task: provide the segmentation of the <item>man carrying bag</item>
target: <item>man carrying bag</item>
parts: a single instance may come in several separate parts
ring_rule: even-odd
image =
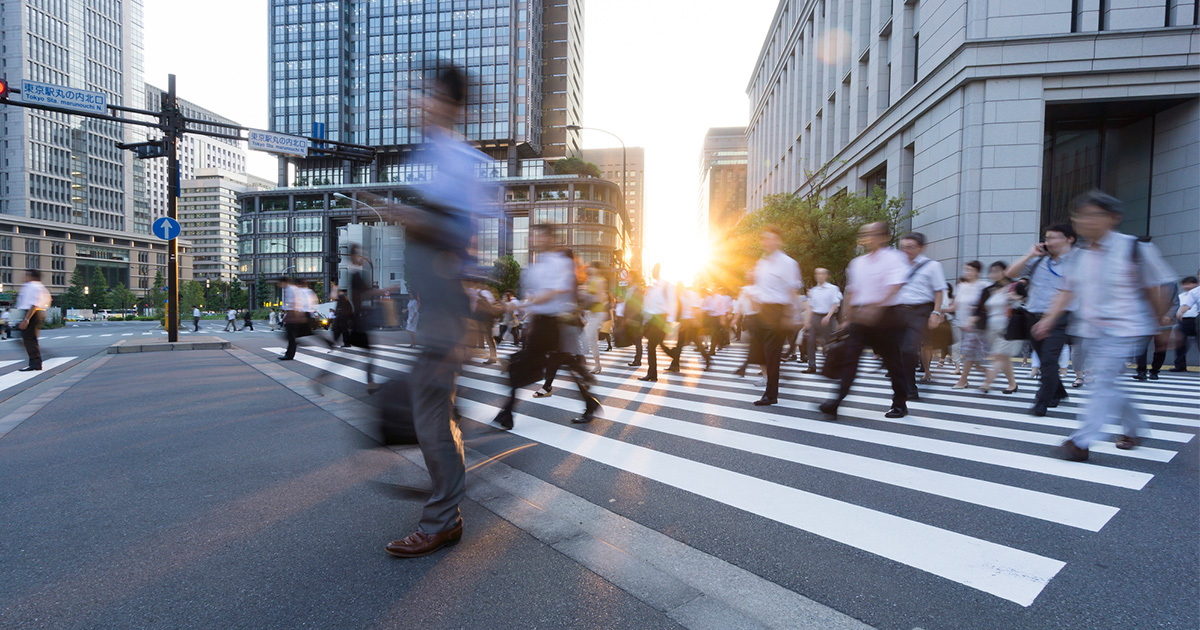
[[[1007,268],[1005,275],[1012,279],[1026,277],[1026,302],[1023,310],[1014,309],[1006,337],[1011,340],[1029,339],[1040,361],[1040,385],[1030,415],[1045,416],[1048,408],[1057,407],[1068,395],[1063,386],[1059,372],[1059,360],[1063,346],[1069,339],[1067,331],[1071,314],[1068,308],[1044,338],[1031,337],[1030,331],[1050,308],[1055,296],[1065,284],[1067,264],[1072,255],[1072,247],[1076,240],[1075,230],[1069,224],[1056,224],[1045,229],[1043,241],[1034,245],[1027,254]]]

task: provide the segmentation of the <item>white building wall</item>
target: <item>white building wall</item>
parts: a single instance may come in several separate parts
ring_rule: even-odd
[[[1047,106],[1054,103],[1200,96],[1200,28],[1191,25],[1194,4],[1175,8],[1175,18],[1187,25],[1165,28],[1167,0],[1108,0],[1102,33],[1099,0],[1079,0],[1079,15],[1071,16],[1072,0],[823,0],[796,0],[784,12],[782,4],[746,91],[750,97],[748,211],[758,209],[770,193],[807,191],[803,173],[828,167],[827,193],[842,187],[865,191],[865,176],[886,163],[888,193],[907,196],[919,213],[911,224],[930,238],[930,253],[951,270],[972,259],[1010,260],[1024,253],[1041,230],[1043,157]],[[1200,223],[1198,138],[1196,100],[1159,115],[1156,122],[1150,233],[1179,271],[1195,272]],[[774,117],[780,94],[798,95],[788,111],[794,122],[782,129]],[[827,64],[832,27],[845,29],[846,49]],[[779,177],[780,164],[792,166],[792,177]]]

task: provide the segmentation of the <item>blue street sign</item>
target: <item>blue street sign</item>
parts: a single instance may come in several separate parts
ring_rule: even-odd
[[[152,228],[152,232],[159,238],[165,240],[172,240],[178,237],[181,231],[180,224],[175,220],[168,217],[162,217],[154,221]]]

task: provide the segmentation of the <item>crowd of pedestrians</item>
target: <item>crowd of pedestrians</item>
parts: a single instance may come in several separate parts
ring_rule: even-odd
[[[1117,448],[1136,448],[1146,433],[1118,378],[1129,362],[1140,362],[1136,378],[1155,379],[1168,349],[1175,348],[1175,370],[1185,370],[1189,341],[1194,347],[1200,299],[1195,276],[1179,284],[1153,245],[1115,231],[1122,217],[1118,200],[1097,192],[1082,196],[1072,205],[1071,224],[1050,225],[1024,256],[1014,261],[966,262],[952,288],[942,264],[926,255],[927,238],[918,232],[894,236],[885,222],[862,225],[856,236],[861,252],[844,270],[845,288],[831,282],[831,269],[814,269],[810,287],[779,230],[766,226],[759,235],[762,255],[739,286],[671,284],[656,264],[645,280],[637,272],[619,274],[555,242],[556,229],[543,223],[529,226],[530,265],[523,269],[518,289],[501,292],[472,268],[472,224],[484,196],[474,172],[485,156],[454,138],[451,128],[462,112],[467,89],[463,75],[453,68],[441,72],[425,98],[429,160],[437,166],[420,202],[397,207],[380,198],[370,201],[406,226],[409,294],[404,328],[420,355],[403,385],[383,392],[405,400],[404,408],[432,481],[432,490],[414,532],[385,546],[388,553],[403,558],[427,555],[462,538],[460,507],[465,481],[464,449],[454,406],[455,380],[467,360],[499,367],[508,378],[507,395],[493,423],[502,429],[514,429],[521,389],[538,383],[533,398],[553,397],[559,376],[573,380],[583,407],[571,422],[585,425],[600,416],[602,402],[592,392],[604,351],[633,346],[632,368],[646,367],[638,386],[650,389],[659,378],[659,352],[670,360],[664,373],[679,372],[684,349],[694,348],[706,371],[715,369],[714,357],[744,339],[749,346],[737,375],[758,372],[762,394],[754,406],[777,405],[783,361],[795,361],[838,382],[834,396],[817,406],[827,421],[839,421],[839,409],[854,387],[862,354],[870,348],[892,385],[886,418],[903,419],[934,377],[934,360],[960,378],[952,388],[967,389],[977,369],[981,394],[988,394],[1003,375],[1003,395],[1017,392],[1014,359],[1030,350],[1040,383],[1029,413],[1041,417],[1070,396],[1062,378],[1067,370],[1075,372],[1072,387],[1090,386],[1093,392],[1080,413],[1081,426],[1060,448],[1061,457],[1082,462],[1109,423],[1123,426]],[[346,344],[370,349],[366,336],[370,297],[355,250],[349,292],[338,296],[336,335]],[[301,318],[316,305],[311,290],[282,279],[288,360],[307,333]],[[517,346],[504,362],[498,346]]]

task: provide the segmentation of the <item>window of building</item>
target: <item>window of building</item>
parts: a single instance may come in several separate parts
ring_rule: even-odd
[[[294,260],[295,269],[296,273],[307,274],[319,273],[323,271],[322,266],[322,257],[299,257]]]
[[[292,239],[292,247],[297,252],[318,252],[322,251],[322,239],[319,237],[298,237]]]
[[[1100,189],[1121,200],[1124,217],[1119,231],[1139,236],[1149,235],[1151,193],[1153,181],[1152,159],[1154,151],[1155,118],[1158,113],[1182,103],[1180,99],[1117,102],[1075,103],[1047,106],[1043,166],[1042,225],[1069,221],[1069,204],[1074,197],[1092,189]]]
[[[32,239],[26,239],[25,244],[25,251],[29,253],[40,253],[40,241]]]
[[[272,219],[260,219],[259,223],[260,233],[269,234],[287,233],[287,218],[274,218]]]
[[[287,249],[285,240],[281,238],[264,238],[258,240],[258,253],[263,254],[277,254],[286,253]]]
[[[282,274],[287,266],[287,262],[285,258],[265,258],[258,260],[258,272],[264,274]]]
[[[322,217],[297,217],[293,219],[295,232],[318,232],[322,230]]]

